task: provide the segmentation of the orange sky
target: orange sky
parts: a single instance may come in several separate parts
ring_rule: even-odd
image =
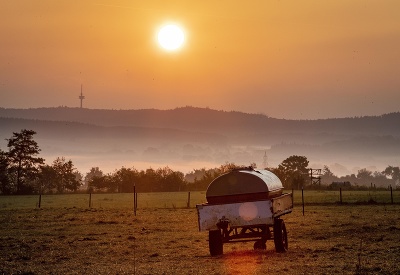
[[[146,108],[169,109],[188,105],[228,111],[232,110],[264,114],[279,118],[317,118],[374,115],[400,111],[400,1],[307,0],[217,1],[134,1],[102,0],[95,1],[37,0],[0,0],[0,107],[18,108],[70,106],[78,108],[81,83],[85,94],[84,108],[135,109]],[[167,22],[176,22],[185,28],[186,42],[182,50],[174,53],[165,52],[156,44],[156,30]]]

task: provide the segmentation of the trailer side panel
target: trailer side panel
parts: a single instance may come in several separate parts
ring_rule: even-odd
[[[273,213],[273,217],[275,218],[291,212],[292,212],[293,204],[293,194],[291,193],[286,193],[288,194],[283,194],[282,196],[275,198],[271,199],[272,203]]]
[[[264,224],[271,225],[273,224],[272,204],[271,200],[264,200],[260,201],[256,201],[235,203],[223,204],[202,204],[196,206],[199,220],[199,231],[216,230],[218,229],[217,224],[221,219],[230,221],[229,222],[230,227],[240,227],[258,225]]]

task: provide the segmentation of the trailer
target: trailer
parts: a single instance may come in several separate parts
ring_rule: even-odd
[[[266,170],[258,170],[250,167],[237,169],[231,171],[218,177],[210,183],[207,189],[206,194],[207,203],[196,205],[198,216],[199,231],[209,231],[209,250],[211,255],[215,256],[223,254],[223,246],[225,243],[254,241],[254,249],[266,249],[266,244],[267,240],[274,240],[275,248],[276,252],[286,252],[288,248],[287,230],[284,222],[282,216],[292,212],[293,204],[292,193],[283,194],[283,185],[277,176],[271,172]]]

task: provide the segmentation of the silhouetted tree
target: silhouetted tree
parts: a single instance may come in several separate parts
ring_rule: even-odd
[[[136,189],[140,192],[155,192],[159,191],[159,176],[153,168],[149,168],[144,171],[143,170],[139,172],[139,180],[138,189]]]
[[[116,185],[114,189],[113,180],[113,179],[111,175],[104,175],[102,176],[93,176],[88,182],[88,186],[90,193],[91,191],[102,190],[100,191],[106,190],[110,192],[115,192],[116,188]]]
[[[389,186],[390,185],[390,181],[386,176],[386,175],[381,172],[376,171],[374,172],[373,173],[373,183],[374,183],[376,187],[383,188],[385,188]]]
[[[83,182],[83,176],[78,170],[74,169],[73,173],[77,182],[79,182],[79,184],[78,188],[82,186]]]
[[[138,180],[138,172],[136,169],[132,168],[128,168],[122,167],[122,168],[116,171],[113,176],[115,181],[116,182],[118,187],[117,190],[119,192],[125,192],[123,193],[129,192],[133,192],[134,186]]]
[[[8,139],[7,138],[9,151],[7,155],[9,163],[9,174],[11,177],[15,186],[14,190],[18,194],[29,193],[33,192],[32,184],[38,175],[40,165],[44,164],[44,159],[36,157],[39,153],[41,151],[36,141],[33,140],[33,135],[37,133],[32,130],[28,130],[24,129],[19,133],[14,132],[12,138]]]
[[[194,178],[193,182],[188,185],[189,190],[206,190],[211,181],[217,177],[215,176],[217,173],[215,168],[211,169],[207,169],[203,168],[199,170],[195,168],[194,172],[192,172],[194,176]]]
[[[215,171],[220,175],[215,175],[217,176],[221,175],[230,171],[231,171],[235,169],[241,168],[245,167],[241,165],[237,165],[234,163],[230,163],[228,162],[222,165],[218,168],[218,171]]]
[[[66,162],[64,157],[59,158],[59,156],[53,163],[52,167],[53,167],[56,173],[55,183],[57,191],[62,194],[65,190],[75,191],[77,190],[81,183],[76,179],[76,175],[74,174],[75,170],[75,169],[71,160],[67,161]]]
[[[392,181],[393,181],[393,185],[397,186],[400,182],[400,169],[399,167],[389,166],[381,173],[387,176],[391,177]]]
[[[11,184],[8,172],[8,168],[9,164],[7,153],[3,151],[0,148],[0,192],[3,194],[10,194],[11,192],[11,188],[10,184]]]
[[[94,177],[102,177],[103,175],[103,171],[98,168],[100,167],[92,167],[88,173],[87,172],[84,180],[85,184],[89,184],[87,183]]]
[[[46,193],[51,192],[56,188],[57,174],[57,173],[53,166],[47,165],[42,165],[40,169],[39,177],[38,182],[38,191],[41,193]]]
[[[178,191],[185,188],[186,183],[185,185],[184,177],[183,173],[174,171],[167,166],[167,167],[157,169],[156,171],[157,177],[159,181],[157,185],[158,185],[158,191]]]
[[[324,167],[322,171],[321,181],[326,184],[328,185],[332,183],[333,182],[338,181],[338,177],[333,174],[333,173],[327,165],[324,165]]]
[[[285,188],[295,188],[299,189],[305,185],[306,179],[308,176],[308,166],[309,162],[305,156],[301,156],[293,155],[284,160],[281,164],[279,164],[278,168],[274,171],[281,180]]]
[[[204,168],[200,169],[194,169],[194,170],[190,172],[185,175],[185,180],[190,183],[196,182],[195,181],[200,179],[205,175],[206,169]]]
[[[193,178],[194,175],[194,178],[193,183],[189,183],[187,184],[187,188],[191,190],[206,190],[209,185],[214,179],[223,174],[233,170],[236,169],[252,167],[252,168],[256,168],[256,164],[254,163],[250,164],[250,166],[238,165],[231,163],[228,162],[224,164],[217,168],[208,169],[202,168],[201,170],[197,170],[195,169],[193,173],[192,171],[190,176]]]
[[[365,168],[358,170],[358,172],[356,176],[357,180],[357,183],[362,185],[366,185],[371,184],[372,187],[373,181],[373,175],[372,171],[370,171]]]

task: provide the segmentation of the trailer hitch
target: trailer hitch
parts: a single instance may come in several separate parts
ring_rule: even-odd
[[[229,219],[225,218],[225,216],[222,216],[222,218],[218,220],[217,225],[218,228],[224,230],[228,229],[228,226],[230,222]]]
[[[219,229],[222,230],[222,236],[223,242],[226,242],[229,238],[230,230],[228,230],[228,227],[231,221],[224,216],[222,216],[222,217],[216,224]]]
[[[222,216],[221,220],[220,218],[219,220],[217,224],[216,224],[219,229],[225,230],[227,229],[230,222],[229,219],[225,218],[225,216]]]

